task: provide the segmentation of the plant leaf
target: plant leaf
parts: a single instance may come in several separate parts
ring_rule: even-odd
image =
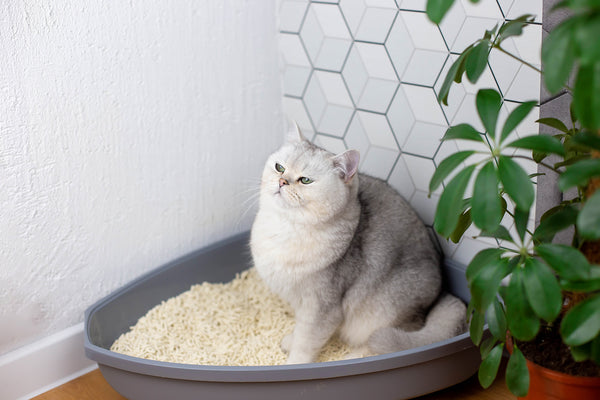
[[[596,190],[592,196],[587,199],[577,219],[577,223],[578,233],[583,237],[587,239],[600,239],[600,190]]]
[[[557,139],[551,136],[542,134],[538,135],[526,136],[516,140],[506,146],[510,147],[533,150],[535,151],[547,153],[552,153],[560,155],[565,155],[565,150],[561,142]]]
[[[499,180],[495,166],[493,161],[489,161],[482,168],[477,175],[474,186],[473,195],[471,202],[472,209],[471,216],[476,226],[486,231],[495,231],[499,225],[503,215],[500,198],[498,191]]]
[[[475,141],[484,143],[483,135],[476,130],[471,125],[463,123],[455,126],[450,127],[446,132],[442,139],[443,140],[459,139]]]
[[[469,329],[471,338],[473,343],[478,347],[481,342],[485,322],[485,318],[484,314],[479,312],[475,310],[472,316]]]
[[[486,311],[493,300],[495,299],[502,280],[510,272],[508,259],[504,258],[499,258],[501,259],[492,260],[482,267],[477,274],[471,281],[469,286],[471,294],[471,302],[476,310],[482,313]]]
[[[495,137],[495,130],[498,116],[502,103],[502,97],[496,90],[490,89],[480,89],[476,96],[476,105],[479,116],[488,134],[493,138]]]
[[[569,77],[572,70],[575,58],[576,47],[573,42],[572,20],[566,20],[551,31],[544,41],[542,47],[542,62],[544,65],[544,71],[543,78],[548,91],[552,94],[557,93],[563,86]]]
[[[590,357],[596,364],[600,364],[600,335],[599,335],[592,341],[591,348],[591,352]]]
[[[523,397],[528,393],[529,387],[529,373],[525,358],[519,348],[515,345],[513,348],[513,352],[507,364],[506,371],[506,383],[510,391],[516,396]]]
[[[459,57],[455,61],[451,66],[447,73],[443,83],[438,94],[437,98],[439,102],[447,106],[448,104],[448,97],[450,88],[453,82],[460,83],[462,79],[462,74],[464,73],[466,60],[469,54],[473,47],[473,44],[463,51]]]
[[[564,279],[575,281],[580,281],[589,279],[590,275],[590,264],[582,253],[576,249],[570,246],[559,244],[541,244],[534,248],[535,252],[541,256],[544,261]]]
[[[513,272],[507,290],[507,295],[504,299],[506,303],[506,312],[509,329],[514,337],[520,340],[528,341],[534,338],[538,331],[540,326],[539,320],[532,309],[525,294],[525,289],[523,285],[523,273],[522,268],[516,268]]]
[[[580,146],[595,150],[600,151],[600,136],[590,132],[584,131],[580,131],[571,137],[571,142]]]
[[[471,214],[471,208],[463,212],[459,218],[457,225],[455,229],[450,236],[450,240],[455,243],[459,242],[467,229],[469,228],[472,223]]]
[[[577,218],[578,212],[574,207],[567,206],[544,218],[543,216],[540,222],[534,233],[533,238],[537,240],[551,242],[556,233],[557,233],[575,224]]]
[[[527,231],[527,227],[529,220],[529,209],[525,210],[521,210],[521,209],[517,207],[514,212],[514,216],[515,226],[520,237],[522,241],[523,240]]]
[[[481,40],[478,44],[474,46],[467,59],[466,58],[465,68],[468,80],[472,83],[476,83],[479,78],[485,69],[487,64],[490,47],[490,40]]]
[[[530,101],[521,104],[518,106],[510,113],[505,122],[502,129],[500,142],[502,143],[509,135],[525,118],[531,111],[535,105],[538,103],[534,101]]]
[[[600,331],[600,295],[595,295],[584,300],[572,308],[565,316],[562,321],[560,330],[565,344],[573,346],[578,346],[588,342],[596,337]]]
[[[468,149],[467,151],[461,151],[453,154],[444,159],[439,165],[436,169],[430,181],[429,188],[430,193],[434,192],[441,184],[446,177],[457,167],[463,162],[470,156],[476,152]]]
[[[561,289],[552,270],[539,260],[534,258],[527,258],[525,261],[525,267],[523,270],[523,282],[528,301],[537,316],[551,323],[558,315],[561,309],[562,301]]]
[[[524,27],[534,20],[534,16],[530,14],[526,14],[519,17],[513,20],[505,22],[500,29],[498,33],[499,41],[496,42],[499,44],[503,41],[509,37],[514,36],[521,36]]]
[[[572,187],[577,186],[581,187],[585,185],[591,177],[598,176],[600,175],[600,159],[583,159],[567,167],[567,168],[560,176],[558,180],[558,186],[563,192]]]
[[[483,230],[480,234],[481,237],[490,237],[515,243],[511,236],[510,233],[507,228],[501,225],[500,225],[493,231],[487,231]]]
[[[454,230],[458,222],[459,217],[462,212],[462,202],[464,193],[475,168],[475,164],[459,172],[448,184],[441,196],[438,204],[434,221],[434,229],[444,237],[449,237]]]
[[[426,8],[426,12],[430,20],[438,25],[442,20],[443,18],[454,3],[454,0],[427,0]]]
[[[502,305],[497,298],[494,298],[491,303],[486,312],[486,319],[488,322],[488,327],[494,338],[500,341],[504,341],[506,337],[507,324],[504,309]]]
[[[498,369],[502,358],[504,343],[500,343],[491,350],[483,360],[479,368],[478,374],[478,378],[480,383],[483,388],[488,388],[494,381],[497,375]]]
[[[505,156],[500,156],[498,162],[498,169],[500,179],[506,192],[515,202],[518,208],[525,210],[530,208],[533,203],[535,195],[533,185],[526,172],[514,161],[510,158]]]
[[[584,65],[600,61],[600,46],[596,45],[600,36],[600,18],[597,13],[595,14],[589,14],[582,18],[580,18],[575,28],[574,36],[579,48],[579,61]]]
[[[556,129],[562,132],[567,133],[569,132],[569,130],[563,122],[555,118],[541,118],[536,121],[536,122]]]
[[[600,61],[597,61],[593,64],[585,65],[581,65],[578,70],[573,93],[573,110],[583,127],[594,130],[600,129],[600,113],[597,111],[600,110],[600,96],[597,95],[600,93]]]
[[[584,281],[575,281],[561,280],[560,284],[562,289],[574,292],[592,292],[600,290],[600,279],[591,279]]]
[[[471,260],[467,267],[466,272],[466,278],[469,283],[480,273],[482,269],[493,262],[501,260],[500,259],[505,250],[498,248],[487,248],[477,253]]]

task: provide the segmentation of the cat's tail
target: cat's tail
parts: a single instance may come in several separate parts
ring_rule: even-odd
[[[368,346],[370,351],[376,354],[381,354],[399,351],[426,345],[451,338],[466,331],[466,306],[461,300],[450,294],[444,292],[434,305],[427,316],[424,326],[420,330],[414,331],[405,331],[400,328],[390,327],[380,329],[374,332],[370,337],[368,341]]]

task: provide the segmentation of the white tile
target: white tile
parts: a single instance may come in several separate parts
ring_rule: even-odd
[[[401,0],[399,5],[399,7],[402,9],[420,11],[425,11],[426,9],[426,4],[427,0]]]
[[[462,123],[467,123],[473,126],[477,131],[483,132],[484,128],[479,118],[476,107],[475,102],[476,95],[472,94],[466,94],[464,99],[460,105],[454,117],[451,121],[451,125],[458,125]]]
[[[383,43],[385,40],[396,15],[396,9],[378,8],[374,8],[370,7],[366,9],[359,26],[355,33],[355,39],[360,40],[378,43]]]
[[[301,99],[292,98],[288,97],[283,97],[283,110],[284,114],[289,121],[295,121],[298,125],[303,133],[306,132],[314,132],[310,119],[307,112]]]
[[[342,139],[338,138],[335,138],[328,136],[317,134],[314,143],[319,146],[332,153],[337,154],[343,153],[347,149]]]
[[[542,27],[541,25],[530,24],[524,28],[521,36],[513,37],[506,39],[513,42],[516,49],[516,55],[525,61],[534,65],[539,68],[541,64]]]
[[[301,38],[304,43],[309,56],[316,68],[328,69],[338,71],[341,69],[344,60],[351,45],[351,37],[337,5],[316,3],[312,3],[309,8],[306,18],[300,33]]]
[[[418,49],[415,49],[407,68],[401,78],[403,82],[423,85],[428,86],[433,86],[444,65],[447,56],[447,52],[442,52]]]
[[[389,121],[401,149],[403,146],[415,122],[415,119],[402,85],[397,91],[387,113],[388,121]]]
[[[329,38],[325,38],[322,43],[322,45],[317,56],[313,61],[314,67],[334,71],[341,71],[345,59],[351,46],[352,42],[347,39]]]
[[[303,98],[306,109],[316,127],[319,123],[321,118],[324,113],[327,106],[327,100],[316,76],[316,73],[313,72],[308,84]]]
[[[398,76],[402,76],[411,58],[414,49],[410,35],[402,18],[397,17],[393,25],[390,33],[386,41],[385,46],[387,49],[391,60],[398,75]]]
[[[457,0],[460,1],[464,9],[467,16],[468,16],[499,19],[503,19],[503,16],[497,4],[496,0],[479,0],[476,5],[470,0]]]
[[[309,3],[308,0],[282,0],[280,4],[279,13],[280,20],[279,21],[280,25],[279,29],[282,31],[291,32],[299,32],[303,18]]]
[[[320,2],[325,3],[338,4],[340,0],[319,0]]]
[[[363,0],[341,0],[339,6],[346,21],[351,32],[355,35],[357,31],[364,14],[365,10],[367,6]]]
[[[414,183],[409,173],[408,168],[405,161],[405,155],[402,154],[399,158],[387,182],[395,189],[408,201],[411,199],[416,190]]]
[[[467,237],[463,237],[459,244],[457,248],[452,255],[452,259],[464,265],[468,265],[474,256],[480,251],[490,247],[490,245],[481,241],[477,240]]]
[[[353,108],[332,104],[328,104],[322,117],[317,126],[318,132],[326,133],[328,134],[337,136],[342,138],[354,112]]]
[[[411,199],[410,203],[426,225],[431,226],[433,225],[437,204],[439,200],[439,195],[433,194],[429,197],[427,192],[417,190]]]
[[[322,29],[325,36],[332,38],[351,39],[351,37],[338,6],[326,4],[312,3],[310,7],[314,13]]]
[[[308,54],[313,61],[316,59],[320,51],[325,36],[313,9],[309,8],[300,32],[300,36]]]
[[[384,80],[374,78],[370,78],[365,86],[363,91],[356,105],[359,108],[382,113],[386,112],[395,93],[398,83],[394,81]]]
[[[513,19],[517,18],[522,15],[527,14],[532,14],[536,16],[535,21],[540,22],[542,21],[543,5],[543,0],[536,0],[518,1],[514,0],[512,3],[507,14],[505,11],[506,19]],[[502,5],[502,1],[500,4]]]
[[[369,7],[388,8],[392,9],[396,9],[397,7],[396,2],[393,0],[365,0],[365,4]]]
[[[401,147],[401,151],[426,157],[433,158],[441,144],[441,139],[445,134],[447,127],[438,125],[430,124],[422,122],[416,122],[412,129],[410,134],[405,144]]]
[[[403,11],[401,11],[398,17],[403,19],[415,48],[438,51],[446,51],[447,49],[438,27],[427,18],[426,14],[422,13]]]
[[[301,96],[306,86],[306,84],[311,74],[312,68],[308,67],[302,67],[291,65],[289,65],[284,68],[283,77],[283,88],[284,94],[288,95],[297,96]]]
[[[368,73],[358,52],[354,44],[350,51],[342,72],[342,75],[354,102],[358,103],[369,78]]]
[[[465,20],[456,38],[451,46],[451,52],[460,53],[467,47],[484,36],[486,30],[490,30],[496,25],[502,22],[502,19],[496,19],[481,17],[474,17],[468,16]]]
[[[499,88],[502,93],[507,93],[515,78],[521,66],[520,63],[509,56],[494,49],[490,54],[489,59],[489,65],[498,84]]]
[[[361,111],[357,111],[358,118],[366,133],[371,144],[380,147],[396,151],[398,151],[398,147],[394,138],[394,136],[384,115]]]
[[[416,189],[423,191],[428,192],[430,179],[435,170],[435,166],[432,160],[421,157],[414,156],[403,153],[403,157]]]
[[[498,90],[498,87],[489,66],[486,66],[482,74],[477,81],[476,84],[472,84],[465,75],[462,80],[461,84],[464,88],[466,93],[472,94],[476,94],[480,89],[489,88],[496,90]]]
[[[415,116],[416,120],[441,125],[445,125],[446,121],[443,114],[433,89],[419,86],[407,85],[402,85],[414,116]]]
[[[393,150],[371,146],[361,166],[361,172],[386,180],[398,156],[399,152]]]
[[[362,43],[356,42],[354,46],[359,54],[370,77],[393,81],[397,81],[397,78],[393,68],[391,62],[383,45],[367,43]]]
[[[462,29],[466,18],[465,12],[460,2],[455,1],[453,5],[447,13],[445,17],[439,25],[444,38],[447,45],[450,49],[454,49],[454,43],[459,33]]]
[[[360,166],[364,161],[365,157],[369,149],[370,145],[368,138],[364,129],[357,115],[355,114],[349,126],[344,139],[349,148],[354,149],[359,151],[360,155]]]
[[[354,107],[340,73],[329,72],[325,71],[315,71],[314,75],[319,82],[319,84],[323,91],[328,103],[348,107]]]
[[[310,62],[298,35],[294,34],[280,33],[279,38],[280,51],[284,63],[288,65],[293,65],[310,67],[311,66]]]
[[[501,10],[505,16],[508,14],[513,4],[517,0],[498,0],[498,3],[501,9]],[[527,1],[528,4],[531,1]],[[536,1],[538,0],[533,0]]]
[[[524,101],[535,100],[539,98],[540,90],[540,74],[527,66],[523,65],[518,72],[514,80],[508,90],[505,94],[505,98],[508,99],[518,101]]]

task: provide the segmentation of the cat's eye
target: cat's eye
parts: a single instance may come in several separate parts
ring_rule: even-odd
[[[282,173],[286,170],[285,169],[281,164],[277,163],[275,164],[275,168],[278,172]]]
[[[299,181],[304,184],[309,184],[314,182],[313,180],[307,177],[303,177],[299,178]]]

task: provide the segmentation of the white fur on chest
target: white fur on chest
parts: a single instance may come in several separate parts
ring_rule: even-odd
[[[301,291],[309,289],[311,276],[332,263],[341,256],[341,252],[346,248],[349,238],[339,237],[339,229],[334,225],[328,225],[316,227],[312,225],[294,224],[287,221],[274,212],[259,212],[252,228],[251,247],[255,266],[264,281],[269,285],[271,289],[290,302],[303,296]]]

